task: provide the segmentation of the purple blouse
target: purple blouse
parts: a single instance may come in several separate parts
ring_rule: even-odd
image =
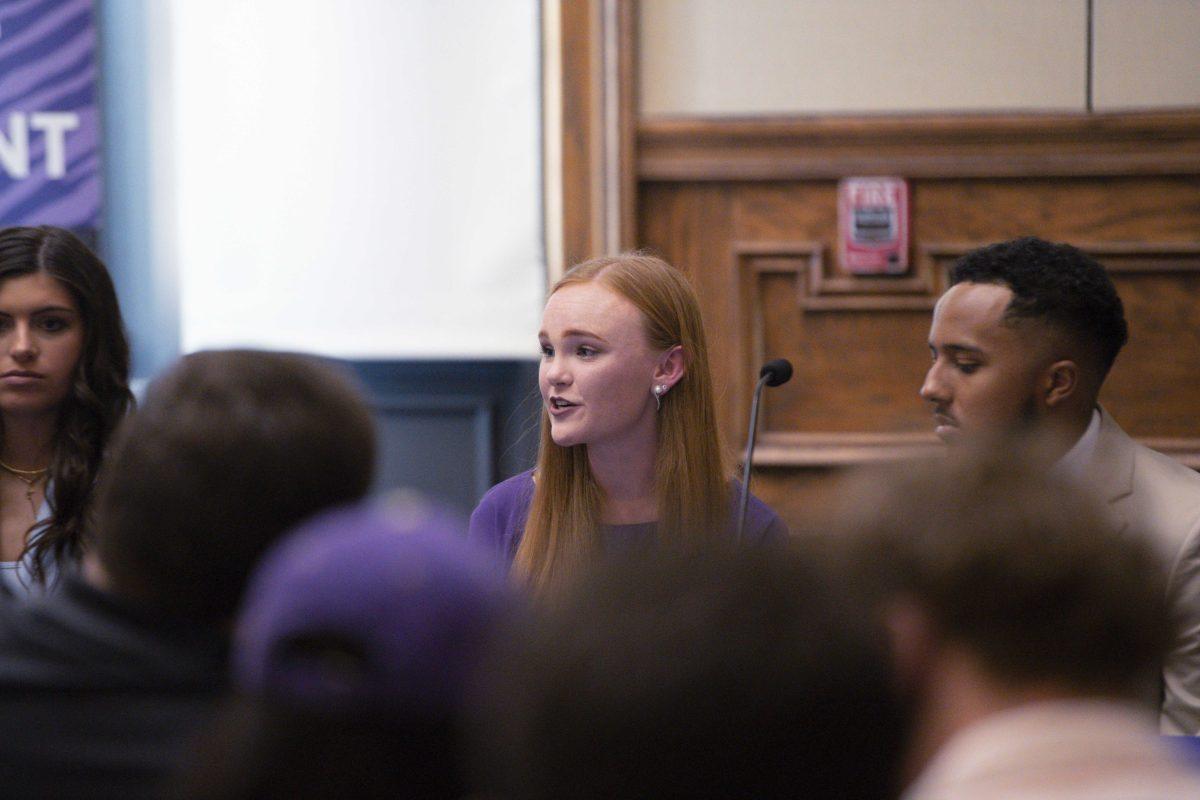
[[[499,483],[488,491],[472,514],[470,520],[468,538],[511,563],[514,557],[524,530],[534,491],[533,470],[529,470]],[[782,540],[788,536],[787,527],[774,511],[752,494],[748,503],[746,520],[743,534],[747,542],[760,542]],[[616,547],[648,541],[654,536],[657,526],[654,522],[622,525],[602,525],[601,531],[605,544]],[[740,484],[733,482],[731,486],[731,506],[735,506],[739,496]],[[731,532],[733,524],[731,511]]]

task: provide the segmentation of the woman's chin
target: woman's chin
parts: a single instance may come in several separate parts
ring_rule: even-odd
[[[550,434],[552,442],[561,447],[571,447],[583,443],[577,432],[566,429],[562,426],[555,426],[552,422]]]

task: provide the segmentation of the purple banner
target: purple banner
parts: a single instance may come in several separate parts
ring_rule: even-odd
[[[99,225],[101,188],[98,97],[97,43],[93,0],[0,0],[0,226],[50,224],[77,229],[94,229]]]

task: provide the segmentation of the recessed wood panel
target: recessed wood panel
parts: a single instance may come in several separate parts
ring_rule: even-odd
[[[765,243],[759,246],[735,245],[734,278],[738,282],[739,313],[735,330],[744,367],[737,397],[739,405],[745,405],[759,365],[772,358],[787,357],[796,369],[792,382],[771,391],[763,422],[763,433],[798,432],[823,434],[913,432],[927,429],[927,418],[916,395],[912,375],[922,373],[927,363],[925,332],[935,290],[933,282],[915,278],[893,280],[838,278],[832,293],[821,277],[829,267],[824,248],[813,243]],[[908,352],[897,352],[901,342],[909,342]]]
[[[1197,251],[1177,262],[1180,269],[1164,272],[1119,272],[1113,277],[1123,299],[1130,328],[1130,341],[1117,360],[1102,393],[1102,400],[1131,435],[1156,438],[1171,437],[1200,438],[1200,411],[1197,396],[1200,391],[1200,250],[1199,246]]]
[[[767,392],[756,464],[822,470],[925,451],[934,446],[928,406],[916,395],[929,362],[926,342],[932,305],[945,288],[948,269],[961,254],[984,244],[1031,234],[1075,244],[1107,264],[1126,303],[1132,340],[1109,378],[1102,400],[1131,433],[1189,463],[1200,463],[1200,327],[1200,184],[1193,175],[1140,178],[928,180],[913,181],[913,268],[899,278],[857,277],[844,273],[836,263],[836,195],[834,182],[643,182],[641,216],[644,241],[693,274],[709,321],[716,371],[726,389],[721,402],[726,437],[735,444],[743,440],[750,391],[759,365],[768,358],[789,357],[797,369],[791,384]]]
[[[867,433],[918,432],[929,429],[928,414],[916,393],[929,360],[926,345],[927,311],[853,311],[835,314],[814,313],[796,305],[791,276],[773,275],[762,282],[761,289],[766,298],[762,320],[763,358],[788,357],[796,368],[794,380],[772,392],[763,419],[763,430],[817,433]]]

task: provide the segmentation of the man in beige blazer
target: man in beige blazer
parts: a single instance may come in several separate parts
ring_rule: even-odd
[[[1060,474],[1086,483],[1106,504],[1114,527],[1148,536],[1168,567],[1168,595],[1178,635],[1164,662],[1160,728],[1165,733],[1200,735],[1200,474],[1131,440],[1097,403],[1101,386],[1128,334],[1122,304],[1103,266],[1075,248],[1030,237],[985,247],[964,256],[951,271],[951,287],[936,305],[929,337],[932,363],[920,393],[932,406],[937,435],[950,444],[1017,428],[1032,432],[1046,445]]]

